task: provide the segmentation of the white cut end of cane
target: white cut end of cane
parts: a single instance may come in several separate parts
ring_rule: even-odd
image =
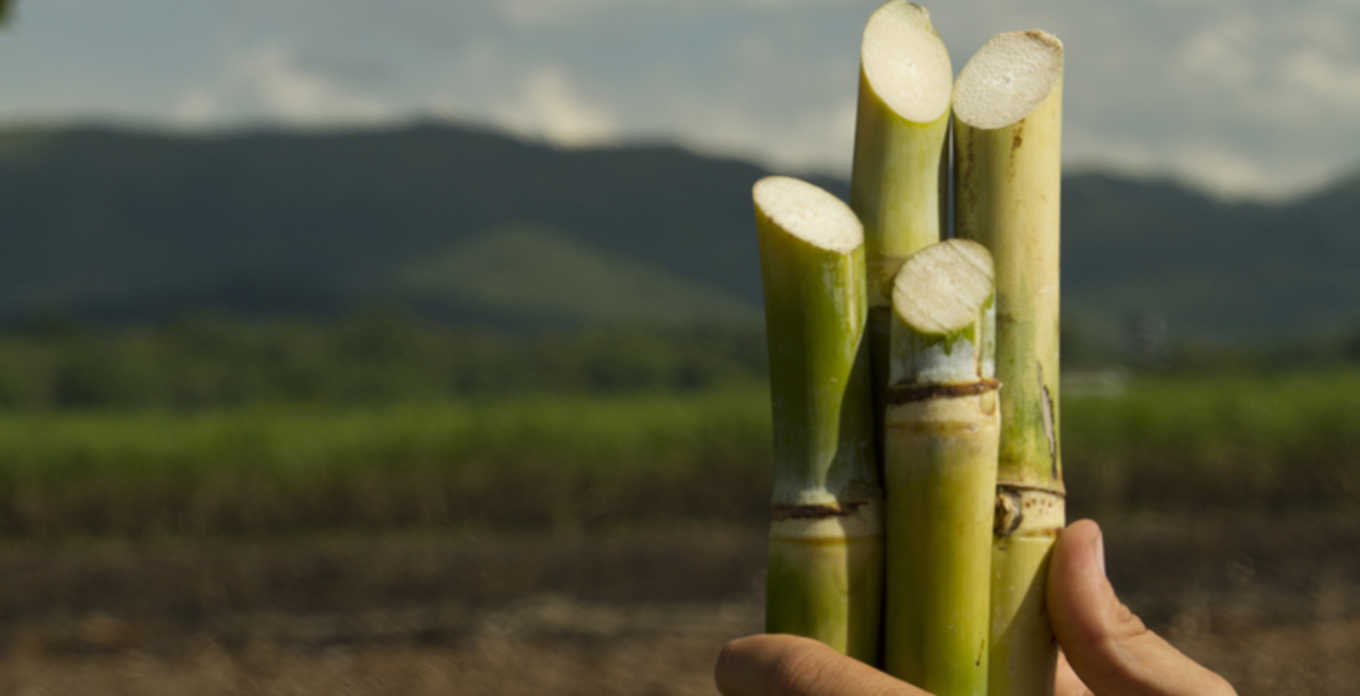
[[[954,87],[954,113],[958,119],[976,128],[991,130],[1008,126],[1026,117],[1045,99],[1062,77],[1063,67],[1063,45],[1057,37],[1040,30],[1001,33],[990,39],[964,66]]]
[[[850,253],[863,244],[864,239],[862,225],[849,206],[832,194],[808,182],[785,176],[771,176],[760,179],[752,188],[755,207],[782,230],[816,247],[839,253]]]
[[[992,258],[984,246],[968,240],[952,239],[925,248],[907,258],[894,280],[893,308],[900,320],[918,333],[925,335],[946,335],[968,328],[977,322],[981,311],[994,294],[994,274]]]
[[[918,123],[928,123],[940,118],[949,108],[952,83],[952,67],[947,49],[930,22],[929,13],[921,6],[901,0],[891,0],[872,14],[865,27],[861,48],[861,65],[868,83],[888,107],[907,120]]]
[[[974,383],[994,376],[995,297],[993,260],[984,246],[970,240],[952,239],[925,248],[908,257],[895,277],[892,300],[895,318],[891,326],[889,384],[937,385]]]

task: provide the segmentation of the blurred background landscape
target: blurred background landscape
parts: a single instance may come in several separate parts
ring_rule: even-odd
[[[377,21],[360,2],[247,3],[209,11],[156,1],[131,9],[20,2],[0,44],[14,81],[0,89],[0,614],[0,690],[8,693],[705,694],[721,641],[760,629],[770,442],[764,335],[749,186],[769,171],[801,175],[845,196],[858,32],[877,2],[638,4],[510,0],[469,8],[403,0]],[[1150,625],[1247,692],[1348,693],[1360,675],[1351,657],[1360,651],[1360,234],[1360,15],[1335,3],[1306,3],[1287,15],[1150,1],[1090,9],[1044,1],[1022,11],[971,1],[935,11],[958,68],[991,32],[1042,25],[1068,40],[1067,172],[1063,194],[1063,449],[1071,515],[1103,522],[1114,585]]]

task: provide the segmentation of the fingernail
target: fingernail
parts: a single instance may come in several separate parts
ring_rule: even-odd
[[[1101,576],[1106,576],[1106,570],[1105,553],[1103,541],[1103,532],[1098,530],[1097,534],[1093,540],[1092,543],[1097,564]]]

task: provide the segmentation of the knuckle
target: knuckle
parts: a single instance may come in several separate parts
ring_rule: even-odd
[[[1110,634],[1108,638],[1118,642],[1138,638],[1151,632],[1141,619],[1127,605],[1120,602],[1114,612],[1110,626]]]

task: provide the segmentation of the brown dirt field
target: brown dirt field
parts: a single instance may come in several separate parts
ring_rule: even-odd
[[[461,532],[310,536],[284,539],[12,540],[0,543],[0,575],[7,590],[0,598],[0,694],[146,694],[712,694],[711,664],[723,640],[759,629],[763,541],[760,531],[698,524],[680,528],[622,531],[596,538]],[[1154,627],[1189,654],[1224,674],[1244,693],[1351,694],[1360,676],[1360,528],[1350,515],[1294,513],[1277,518],[1225,514],[1184,517],[1133,516],[1105,522],[1110,570],[1123,598]]]

